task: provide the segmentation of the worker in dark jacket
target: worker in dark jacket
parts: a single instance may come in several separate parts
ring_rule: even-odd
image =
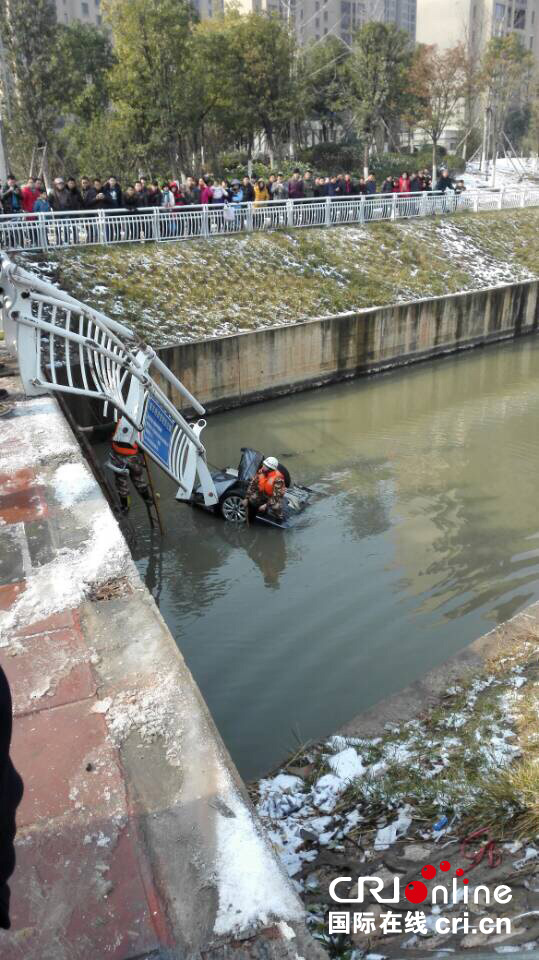
[[[4,188],[1,195],[1,200],[4,214],[19,214],[23,212],[23,200],[20,188],[15,177],[10,175]]]
[[[291,178],[288,182],[288,197],[293,200],[298,199],[302,199],[304,196],[304,186],[300,171],[296,167]]]
[[[448,169],[443,169],[441,175],[436,184],[436,191],[442,192],[444,193],[448,190],[454,190],[454,183],[449,174]]]
[[[69,177],[67,181],[67,189],[70,196],[69,203],[69,210],[79,210],[83,209],[83,201],[81,193],[77,185],[75,178]]]
[[[8,881],[15,868],[14,840],[16,831],[15,814],[23,794],[22,780],[12,764],[9,754],[12,730],[12,705],[10,691],[6,676],[0,666],[0,929],[10,929],[9,907],[10,903],[10,892]]]
[[[95,209],[95,203],[97,195],[96,187],[90,184],[90,180],[86,177],[81,177],[81,195],[83,208],[86,210],[91,210]]]
[[[114,176],[111,176],[103,188],[103,193],[106,199],[108,208],[111,209],[120,209],[123,205],[123,200],[122,191],[118,182]]]
[[[106,201],[108,214],[115,214],[117,210],[123,207],[123,198],[122,191],[116,177],[110,176],[102,191]],[[114,242],[120,240],[121,232],[119,223],[115,222],[115,218],[111,218],[106,225],[106,234],[107,242]]]

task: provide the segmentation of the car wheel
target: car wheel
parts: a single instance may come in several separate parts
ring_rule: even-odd
[[[247,522],[247,507],[244,503],[244,499],[239,493],[232,493],[227,495],[221,500],[220,505],[221,513],[225,520],[236,523],[243,524]]]

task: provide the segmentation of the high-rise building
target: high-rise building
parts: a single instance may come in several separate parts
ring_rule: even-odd
[[[100,0],[56,0],[57,18],[59,23],[68,24],[76,20],[97,26],[102,24],[101,5]]]
[[[539,0],[462,0],[417,0],[417,42],[435,46],[442,50],[452,48],[461,42],[465,45],[472,59],[478,64],[491,37],[514,33],[519,37],[524,47],[539,56]],[[464,117],[464,105],[455,114],[455,122],[448,124],[441,141],[451,152],[459,146],[462,129],[470,123],[470,117]],[[484,111],[480,97],[472,108],[472,118],[479,122]]]
[[[417,0],[417,26],[416,35],[418,42],[437,45],[441,49],[451,48],[460,42],[465,43],[472,54],[479,58],[488,42],[493,36],[502,35],[513,32],[519,36],[524,46],[533,52],[539,53],[538,37],[539,25],[539,0],[505,0],[501,3],[496,0]]]
[[[415,39],[416,0],[292,0],[291,8],[291,22],[295,29],[298,41],[301,45],[322,39],[329,34],[336,35],[347,44],[351,44],[354,32],[365,23],[372,20],[395,23],[406,30]]]
[[[414,39],[416,26],[416,0],[241,0],[240,8],[243,13],[253,10],[275,13],[290,22],[300,45],[318,41],[329,35],[335,35],[347,44],[351,44],[354,31],[367,21],[374,20],[395,23],[407,31]]]

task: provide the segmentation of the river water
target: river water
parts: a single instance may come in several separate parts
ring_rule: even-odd
[[[294,479],[315,486],[319,496],[294,530],[281,531],[259,526],[237,529],[207,513],[173,502],[174,488],[167,478],[157,478],[166,526],[165,538],[151,537],[139,503],[132,509],[138,532],[134,556],[209,706],[229,750],[245,779],[265,773],[300,742],[330,734],[360,711],[400,689],[539,596],[539,499],[538,495],[539,339],[528,339],[451,358],[212,416],[204,437],[212,464],[237,465],[241,445],[253,446],[286,462]]]

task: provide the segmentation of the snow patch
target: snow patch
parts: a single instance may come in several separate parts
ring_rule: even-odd
[[[23,469],[35,468],[51,460],[58,461],[70,454],[80,455],[78,447],[66,423],[60,413],[56,401],[48,397],[41,397],[14,404],[12,417],[2,420],[2,431],[0,439],[0,457],[3,473],[11,474]],[[21,424],[20,417],[24,417],[25,443],[20,443]]]
[[[86,466],[80,462],[62,464],[55,472],[52,481],[56,499],[64,508],[68,508],[78,501],[86,499],[89,494],[97,492],[97,485],[92,475]]]
[[[67,548],[60,551],[53,560],[32,571],[32,575],[28,578],[25,590],[20,593],[10,611],[0,612],[0,647],[7,647],[13,630],[19,623],[34,623],[62,610],[71,609],[80,605],[92,587],[113,577],[125,575],[133,566],[127,545],[105,501],[97,500],[91,516],[86,518],[88,532],[87,539],[76,549]]]
[[[349,747],[330,757],[328,763],[332,771],[340,778],[346,781],[351,781],[363,775],[366,770],[354,747]]]
[[[397,820],[390,824],[379,829],[376,836],[374,844],[374,850],[379,851],[386,850],[394,843],[396,839],[404,836],[407,832],[412,822],[412,818],[410,815],[411,808],[408,805],[398,812],[398,816]]]
[[[265,838],[244,802],[237,793],[228,774],[223,771],[223,784],[218,797],[234,816],[218,816],[216,823],[216,841],[217,851],[215,872],[218,895],[218,906],[214,929],[216,935],[238,933],[261,926],[268,926],[272,920],[288,921],[299,920],[303,917],[303,907],[271,854]]]

